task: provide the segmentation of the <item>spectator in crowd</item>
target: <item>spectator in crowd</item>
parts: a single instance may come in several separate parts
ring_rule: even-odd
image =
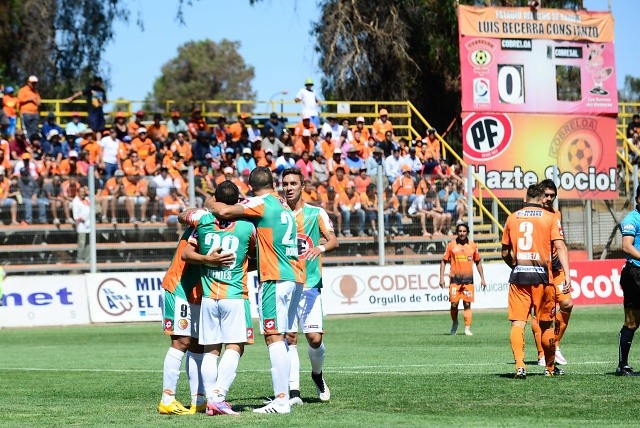
[[[32,152],[29,145],[24,132],[22,129],[17,129],[13,139],[9,141],[10,155],[10,159],[13,161],[17,161],[21,159],[23,154]]]
[[[259,128],[259,122],[258,120],[254,120],[252,124],[250,120],[246,124],[246,129],[248,134],[248,138],[251,143],[252,143],[257,140],[260,140],[261,136]]]
[[[170,114],[171,118],[166,125],[167,134],[172,134],[177,136],[179,132],[184,134],[183,135],[188,133],[188,128],[187,124],[181,117],[180,112],[176,110],[172,110]]]
[[[440,225],[442,213],[435,210],[431,194],[428,200],[426,192],[425,194],[417,195],[413,201],[407,212],[410,217],[419,219],[423,237],[427,238],[431,238],[436,225]],[[433,228],[431,233],[428,231],[426,221],[431,218]]]
[[[346,238],[352,236],[351,234],[350,225],[351,215],[356,216],[358,221],[357,228],[357,236],[365,236],[364,228],[365,218],[365,212],[362,208],[359,196],[355,194],[353,183],[349,183],[343,193],[339,193],[338,198],[338,204],[344,220],[343,227],[343,234]]]
[[[146,127],[148,135],[152,142],[157,146],[163,146],[168,137],[168,129],[166,125],[162,123],[162,114],[156,112],[153,117],[153,122]]]
[[[263,129],[263,134],[268,134],[273,129],[273,135],[277,136],[281,135],[282,131],[285,129],[285,125],[283,121],[278,118],[278,114],[273,111],[270,115],[269,120],[264,124]]]
[[[310,158],[309,151],[305,150],[301,154],[300,158],[297,160],[296,165],[301,171],[304,180],[312,180],[314,179],[313,175],[314,171],[312,162]]]
[[[441,237],[445,235],[450,231],[451,221],[451,215],[444,212],[444,210],[440,203],[440,200],[438,196],[437,188],[435,184],[431,184],[425,196],[425,203],[427,207],[432,207],[432,210],[439,215],[432,214],[432,218],[434,227],[433,237]]]
[[[202,110],[199,106],[192,109],[192,114],[188,121],[187,125],[190,138],[197,139],[199,132],[206,132],[208,136],[210,128],[205,119],[202,115]]]
[[[325,139],[325,135],[330,132],[334,141],[337,141],[341,133],[341,126],[337,123],[337,119],[334,113],[330,113],[320,130],[320,136]]]
[[[366,174],[367,168],[363,165],[359,170],[357,176],[353,180],[355,187],[356,192],[361,195],[365,193],[369,185],[371,185],[371,178]]]
[[[239,171],[243,171],[247,168],[251,173],[256,167],[256,163],[253,157],[252,153],[252,149],[247,147],[247,148],[242,149],[242,154],[237,160],[237,168]]]
[[[101,162],[104,162],[105,174],[104,178],[107,180],[112,177],[114,173],[118,168],[119,164],[118,159],[118,152],[120,144],[114,137],[114,134],[108,129],[103,130],[103,136],[100,140],[99,144],[102,154]]]
[[[401,207],[400,211],[403,216],[406,215],[407,209],[407,205],[411,204],[415,198],[415,184],[414,180],[411,176],[411,167],[405,163],[401,165],[402,174],[395,179],[392,186],[393,192],[400,202]]]
[[[365,212],[365,221],[369,226],[367,233],[370,236],[374,234],[377,229],[376,225],[378,218],[378,205],[377,190],[375,185],[370,184],[366,186],[365,191],[360,193],[360,199],[362,208]]]
[[[88,242],[88,238],[92,223],[90,203],[88,196],[88,188],[85,186],[80,186],[71,204],[72,208],[73,217],[76,227],[78,248],[76,258],[76,263],[88,263],[90,256],[90,247]]]
[[[410,171],[413,178],[416,179],[422,170],[422,164],[421,160],[417,157],[417,151],[415,147],[410,147],[408,150],[408,154],[404,157],[405,163],[410,167]]]
[[[632,118],[632,120],[628,125],[626,135],[627,133],[627,138],[632,138],[633,134],[636,133],[640,134],[640,115],[638,114],[634,114]]]
[[[346,165],[348,169],[350,174],[355,177],[355,176],[359,175],[360,171],[365,165],[363,159],[358,155],[358,151],[355,147],[351,146],[348,150],[346,160],[345,158]]]
[[[327,213],[332,220],[337,226],[337,231],[342,231],[342,216],[341,211],[338,204],[338,196],[332,186],[327,186],[325,193],[320,193],[320,206],[325,209]],[[339,236],[345,236],[340,232],[339,232]]]
[[[77,162],[78,160],[78,152],[75,150],[70,150],[67,159],[62,159],[58,165],[58,171],[63,178],[78,174]],[[75,192],[74,195],[75,198]]]
[[[305,178],[301,195],[303,202],[315,206],[320,206],[320,197],[315,189],[311,180]]]
[[[322,153],[317,153],[314,158],[312,162],[313,172],[313,176],[316,183],[326,182],[329,178],[329,172],[326,164],[326,160]]]
[[[46,121],[43,123],[41,131],[43,136],[48,140],[49,140],[48,136],[52,130],[58,131],[58,135],[63,134],[64,131],[56,121],[55,113],[52,112],[48,113]]]
[[[393,136],[393,126],[388,119],[388,113],[387,109],[379,109],[379,118],[373,123],[372,130],[372,135],[375,141],[379,143],[384,140],[387,132],[391,132]]]
[[[277,135],[273,129],[269,129],[266,133],[266,136],[262,139],[261,146],[265,151],[265,154],[267,149],[271,150],[272,154],[278,154],[286,145],[278,138],[275,136]]]
[[[71,121],[67,122],[65,126],[65,134],[68,138],[72,139],[76,136],[81,136],[87,128],[87,126],[85,123],[81,122],[79,114],[77,112],[73,112],[71,117]]]
[[[370,131],[369,130],[365,125],[365,120],[363,116],[358,116],[356,119],[356,123],[351,129],[354,138],[356,137],[356,133],[358,130],[363,141],[368,141],[371,135]]]
[[[213,177],[210,172],[208,166],[203,164],[199,166],[194,178],[195,184],[195,189],[196,199],[201,199],[196,205],[203,206],[205,201],[215,193],[215,187]]]
[[[91,128],[87,128],[83,134],[83,138],[80,143],[81,153],[86,150],[89,154],[88,162],[91,164],[97,164],[101,161],[102,155],[102,149],[98,142],[95,139],[95,133]]]
[[[309,115],[303,114],[300,122],[298,122],[294,128],[293,134],[296,141],[302,137],[304,131],[307,130],[309,138],[313,133],[318,133],[316,125],[312,122]]]
[[[28,224],[33,224],[33,207],[37,202],[39,190],[37,182],[30,176],[29,171],[25,166],[19,170],[18,188],[23,201],[24,209],[24,221]],[[39,207],[39,223],[47,223],[46,213],[46,209],[43,205]]]
[[[13,167],[14,175],[19,176],[22,168],[24,168],[35,181],[38,177],[38,174],[35,161],[33,163],[33,157],[30,152],[26,152],[21,156],[21,160],[14,163]]]
[[[144,161],[150,156],[154,155],[156,151],[156,146],[149,137],[148,139],[148,133],[146,127],[140,127],[137,132],[137,136],[133,138],[131,143],[132,147],[138,154],[141,160]]]
[[[116,204],[119,198],[125,196],[125,192],[123,180],[125,176],[125,172],[122,170],[116,170],[111,178],[107,180],[103,189],[97,200],[101,203],[102,221],[105,224],[108,220],[107,216],[109,207],[111,214],[111,224],[117,224],[118,218],[116,208]]]
[[[122,179],[124,194],[118,198],[118,203],[124,205],[129,218],[129,223],[139,223],[136,214],[135,206],[140,206],[140,222],[146,222],[146,213],[149,200],[148,193],[148,182],[139,175],[134,175],[132,174]]]
[[[404,235],[402,219],[402,215],[399,210],[400,203],[396,195],[395,196],[391,187],[387,187],[383,195],[384,199],[383,202],[384,224],[390,227],[389,231],[385,231],[385,234],[390,231],[391,235]],[[396,226],[391,226],[393,221]]]
[[[274,157],[273,152],[271,149],[267,149],[265,150],[264,151],[265,155],[263,159],[262,159],[258,162],[258,166],[265,166],[271,169],[272,172],[276,170],[276,165]]]
[[[276,160],[276,171],[279,176],[284,169],[291,168],[295,168],[295,161],[291,155],[292,153],[292,148],[287,146],[283,148],[282,152],[282,156],[278,157]]]
[[[376,143],[377,147],[379,147],[383,150],[385,158],[391,155],[394,149],[398,149],[399,152],[399,147],[393,139],[393,135],[391,131],[387,131],[384,135],[384,137],[382,141]]]
[[[378,168],[382,168],[382,173],[383,187],[387,187],[389,182],[387,176],[385,165],[385,162],[383,158],[384,153],[382,149],[378,147],[375,147],[372,153],[372,156],[369,157],[365,163],[365,165],[367,168],[367,174],[371,179],[372,184],[377,185],[378,179]]]
[[[343,118],[340,122],[340,134],[342,135],[346,135],[346,141],[350,143],[354,138],[353,134],[351,131],[349,118]]]
[[[11,220],[11,225],[18,225],[17,216],[17,202],[15,198],[10,197],[10,180],[6,176],[6,169],[4,166],[0,166],[0,211],[7,208],[9,209]]]
[[[450,180],[446,181],[443,189],[438,192],[438,196],[440,200],[441,206],[443,206],[445,212],[451,216],[451,221],[457,224],[463,222],[462,219],[466,210],[466,199],[462,194],[457,191],[456,185]]]
[[[9,122],[4,134],[11,138],[15,133],[17,122],[17,113],[19,109],[19,102],[18,98],[14,94],[14,88],[8,85],[5,89],[4,95],[2,98],[2,108]]]
[[[307,129],[303,129],[301,137],[297,138],[295,144],[294,142],[293,151],[298,158],[304,150],[312,154],[315,150],[314,143],[311,137],[311,131]]]
[[[405,160],[400,156],[400,152],[399,147],[393,147],[392,154],[385,159],[385,169],[387,177],[390,183],[394,183],[398,176],[402,175],[402,167],[405,163]]]
[[[430,153],[435,160],[439,161],[441,157],[441,151],[440,142],[436,136],[436,128],[431,127],[427,130],[427,134],[423,140],[423,142],[426,148],[425,150]]]
[[[59,174],[54,174],[51,180],[44,183],[43,188],[44,196],[48,199],[48,203],[51,212],[53,224],[58,225],[60,224],[59,213],[61,209],[66,223],[70,217],[70,213],[69,206],[65,203],[61,178]]]
[[[27,80],[27,84],[20,88],[17,95],[22,126],[22,130],[29,136],[38,133],[38,126],[40,121],[39,110],[41,103],[41,97],[37,88],[38,80],[37,76],[31,75]]]
[[[144,124],[142,123],[145,113],[143,110],[138,110],[132,118],[132,119],[128,124],[128,134],[132,139],[139,135],[139,129],[144,128]]]
[[[116,112],[114,121],[112,129],[115,135],[114,138],[119,141],[123,141],[126,136],[130,138],[129,133],[129,129],[126,120],[124,112]]]
[[[328,184],[335,189],[337,194],[340,195],[345,193],[346,189],[350,183],[349,177],[345,173],[345,166],[338,166],[335,171],[335,174],[330,177]]]
[[[228,129],[232,137],[232,141],[238,141],[241,137],[243,131],[246,131],[246,122],[250,119],[250,115],[246,113],[241,113],[238,117],[237,121],[231,124]],[[247,132],[247,140],[248,138],[248,130]]]
[[[299,90],[296,95],[294,101],[302,103],[302,116],[308,116],[317,129],[319,126],[319,112],[318,108],[321,103],[313,89],[313,81],[310,77],[305,80],[305,87]]]
[[[216,126],[213,129],[212,137],[214,137],[218,144],[223,144],[226,140],[228,132],[229,133],[228,129],[226,125],[226,116],[220,116],[217,120]]]
[[[88,127],[94,130],[98,133],[97,139],[101,138],[101,135],[106,126],[103,107],[107,100],[107,96],[103,81],[101,77],[95,76],[92,83],[83,90],[77,92],[65,100],[66,102],[70,102],[82,96],[86,97],[87,102],[88,122]]]
[[[177,190],[174,186],[169,189],[169,194],[163,197],[164,217],[164,221],[169,224],[173,224],[177,223],[178,218],[178,214],[182,211],[186,209],[186,204],[183,199],[179,195]]]

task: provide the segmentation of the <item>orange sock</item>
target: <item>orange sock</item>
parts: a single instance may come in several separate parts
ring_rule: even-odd
[[[516,362],[516,367],[526,367],[524,360],[524,328],[512,325],[510,333],[510,342],[514,358]]]
[[[560,342],[567,328],[568,324],[571,314],[571,312],[565,312],[561,310],[556,313],[556,346],[558,347],[560,346]]]
[[[472,310],[470,309],[464,309],[463,311],[464,323],[465,327],[470,327],[472,320]]]
[[[539,325],[538,320],[535,316],[531,320],[531,326],[538,354],[538,359],[540,359],[544,354],[542,346],[542,332]]]
[[[450,309],[450,313],[452,321],[457,321],[458,317],[458,310],[457,308],[455,309]]]
[[[545,325],[541,326],[542,332],[542,344],[544,351],[545,361],[547,370],[552,371],[554,370],[556,344],[555,339],[555,334],[554,330],[549,323],[545,323]]]

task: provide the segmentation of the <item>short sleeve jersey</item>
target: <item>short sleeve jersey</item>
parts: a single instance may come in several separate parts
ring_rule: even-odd
[[[510,246],[512,250],[515,264],[509,280],[511,284],[526,285],[547,284],[551,283],[551,254],[552,240],[564,240],[562,227],[556,216],[538,205],[530,204],[511,214],[507,219],[502,238],[502,244]]]
[[[636,206],[636,209],[625,216],[621,224],[621,232],[622,236],[631,236],[635,238],[633,244],[636,249],[640,250],[640,206]],[[637,267],[640,267],[640,261],[634,259],[630,257],[627,257],[627,262],[632,264]]]
[[[168,291],[186,299],[192,303],[199,303],[202,294],[202,290],[200,282],[200,270],[199,266],[186,263],[182,260],[181,254],[188,242],[189,237],[194,230],[192,226],[185,230],[180,239],[172,261],[162,281],[162,287]]]
[[[320,239],[322,235],[333,231],[333,225],[326,212],[323,208],[310,205],[304,204],[302,209],[295,211],[297,224],[302,225],[302,230],[299,228],[297,240],[300,259],[306,274],[306,281],[305,288],[322,288],[321,257],[318,257],[312,261],[306,260],[305,255],[306,251],[319,245]]]
[[[443,260],[450,263],[451,266],[449,275],[451,284],[473,284],[473,267],[474,263],[480,261],[480,256],[477,244],[469,240],[464,244],[457,243],[457,240],[453,240],[448,243],[444,253]]]
[[[189,222],[195,229],[190,238],[190,242],[196,242],[201,254],[210,254],[215,248],[222,248],[223,253],[233,253],[235,257],[234,263],[228,267],[201,265],[201,279],[204,297],[215,299],[248,299],[247,281],[248,277],[248,257],[255,249],[255,229],[252,223],[245,220],[239,220],[231,222],[220,221],[210,212],[203,210],[197,210],[195,215],[189,217]]]
[[[257,257],[259,281],[293,281],[301,283],[305,283],[305,275],[298,257],[297,237],[297,226],[294,214],[287,205],[285,200],[275,194],[266,194],[243,201],[244,215],[250,219],[256,227],[257,239]]]

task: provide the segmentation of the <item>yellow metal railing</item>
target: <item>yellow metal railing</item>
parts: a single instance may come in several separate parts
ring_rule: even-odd
[[[640,150],[634,144],[630,143],[625,134],[619,129],[617,129],[617,136],[622,142],[622,152],[616,149],[616,154],[625,172],[624,176],[625,194],[630,195],[630,189],[632,184],[631,179],[634,169],[633,165],[629,161],[629,153],[635,153],[640,159]],[[640,171],[639,176],[640,178]],[[625,129],[626,132],[626,126]]]

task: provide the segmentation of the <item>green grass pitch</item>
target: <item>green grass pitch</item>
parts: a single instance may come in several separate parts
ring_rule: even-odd
[[[301,389],[306,404],[294,408],[290,415],[258,415],[250,412],[272,393],[267,351],[261,336],[245,353],[227,400],[242,414],[238,417],[196,415],[175,417],[158,415],[156,409],[161,394],[162,366],[169,341],[161,332],[160,323],[31,329],[5,329],[0,332],[0,382],[1,388],[0,427],[144,427],[206,426],[305,427],[543,426],[631,426],[640,418],[637,396],[640,378],[620,378],[613,375],[617,360],[617,336],[623,320],[623,309],[618,306],[575,308],[562,348],[569,362],[564,377],[546,378],[542,376],[543,368],[535,365],[536,353],[531,332],[527,329],[527,355],[529,377],[523,381],[513,380],[514,365],[508,342],[509,324],[504,311],[474,311],[473,337],[447,335],[451,322],[447,312],[374,316],[328,317],[325,328],[327,352],[325,378],[333,394],[329,403],[318,402],[309,374],[310,368],[305,346],[301,346]],[[190,402],[186,374],[182,371],[177,397],[185,404]],[[630,363],[640,365],[640,338],[631,350]]]

